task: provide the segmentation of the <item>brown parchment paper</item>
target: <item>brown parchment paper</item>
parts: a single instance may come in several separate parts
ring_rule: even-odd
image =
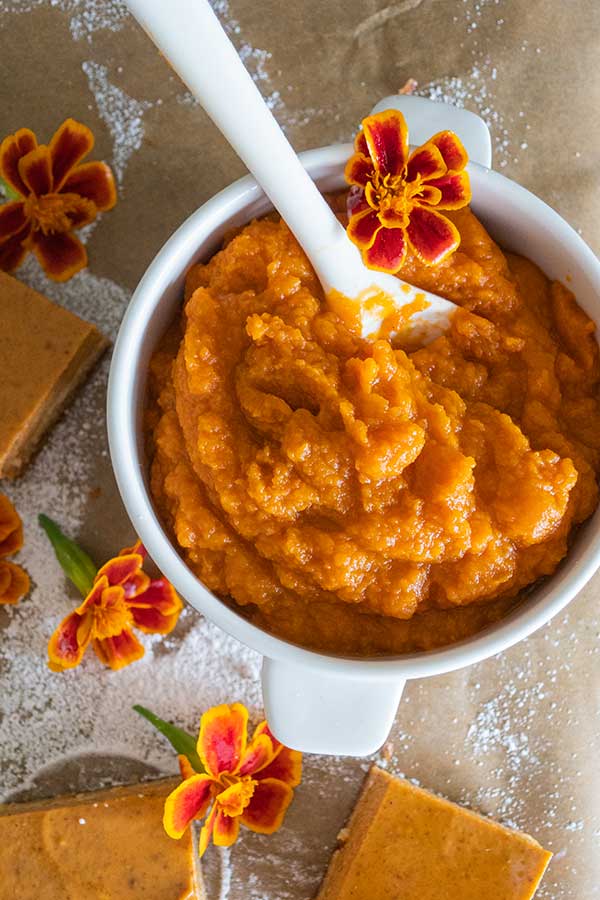
[[[385,0],[218,0],[217,8],[297,150],[351,138],[360,119],[378,99],[399,89],[409,76],[415,78],[423,95],[464,105],[483,115],[492,128],[495,167],[534,191],[570,221],[597,253],[600,249],[600,4],[595,0],[399,0],[386,4]],[[600,899],[600,701],[598,596],[600,579],[597,575],[565,612],[543,630],[503,655],[453,675],[407,684],[391,739],[388,768],[458,801],[528,831],[556,854],[538,895],[546,900]],[[25,124],[47,137],[67,114],[89,123],[98,138],[94,156],[115,162],[114,95],[99,103],[89,88],[94,73],[138,101],[145,132],[127,158],[118,206],[88,240],[92,272],[131,290],[160,246],[191,211],[243,172],[242,165],[135,24],[114,0],[0,0],[0,137]],[[365,760],[306,758],[305,778],[282,831],[270,838],[246,834],[230,852],[208,852],[204,868],[210,900],[308,900],[314,895],[368,765]],[[103,425],[107,362],[66,416],[80,417],[82,430],[94,410],[93,465],[80,489],[90,491],[89,514],[77,527],[79,537],[101,560],[132,534],[113,482]],[[91,763],[69,759],[29,790],[28,796],[99,785],[107,779],[126,781],[148,772],[144,765],[100,755]],[[66,292],[60,302],[89,317],[94,298]],[[32,469],[10,491],[29,511]],[[13,681],[1,690],[25,691]],[[0,627],[8,623],[8,613],[1,612]]]

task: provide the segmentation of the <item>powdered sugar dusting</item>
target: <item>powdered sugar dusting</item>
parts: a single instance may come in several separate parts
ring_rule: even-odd
[[[92,61],[86,61],[81,65],[87,77],[90,89],[93,94],[99,114],[106,124],[113,138],[113,150],[112,163],[118,183],[122,185],[125,170],[130,156],[141,147],[144,135],[143,115],[153,104],[149,101],[140,101],[133,98],[109,81],[107,67]]]
[[[94,33],[105,30],[118,31],[129,14],[125,3],[120,0],[0,0],[0,14],[21,14],[30,12],[44,5],[48,5],[70,15],[70,28],[72,35],[75,40],[87,39],[90,43]]]
[[[494,165],[501,168],[507,167],[509,161],[518,162],[518,155],[512,143],[509,130],[511,123],[505,112],[496,107],[494,86],[498,78],[498,71],[491,57],[480,47],[476,32],[484,12],[490,7],[498,7],[498,0],[475,0],[475,2],[465,2],[458,9],[454,19],[455,24],[460,24],[460,12],[470,45],[470,52],[473,62],[469,70],[461,75],[449,75],[418,87],[416,93],[435,101],[472,109],[486,122],[492,134]],[[501,33],[505,20],[499,16],[496,20],[496,29]]]
[[[114,32],[120,30],[129,13],[126,4],[120,0],[72,0],[62,0],[62,6],[67,7],[66,12],[73,12],[70,24],[71,32],[75,40],[86,39],[91,42],[93,34],[99,31],[109,30]],[[61,3],[61,0],[52,0],[53,3]]]

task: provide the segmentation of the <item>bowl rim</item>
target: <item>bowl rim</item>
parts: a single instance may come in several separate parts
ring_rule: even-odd
[[[158,517],[145,483],[143,465],[138,453],[139,443],[135,398],[140,379],[139,362],[147,326],[170,285],[183,274],[193,253],[232,213],[243,210],[265,197],[255,180],[247,174],[219,192],[191,214],[170,237],[151,262],[133,294],[120,327],[110,368],[107,398],[107,420],[110,455],[118,489],[131,522],[155,563],[189,603],[227,633],[264,656],[341,676],[375,680],[428,676],[450,672],[487,658],[509,648],[544,625],[576,596],[600,565],[600,509],[585,524],[597,534],[580,556],[573,572],[564,573],[561,567],[534,593],[542,596],[524,600],[497,622],[469,638],[445,647],[396,656],[362,658],[323,653],[296,645],[259,628],[209,591],[192,572],[171,542]],[[516,203],[535,205],[550,229],[561,231],[561,239],[567,242],[579,268],[584,268],[600,299],[600,262],[582,239],[557,212],[525,188],[497,172],[471,162],[467,165],[471,174],[497,182],[506,195],[512,194]],[[351,151],[352,144],[336,144],[303,152],[299,156],[311,175],[317,169],[342,167]]]

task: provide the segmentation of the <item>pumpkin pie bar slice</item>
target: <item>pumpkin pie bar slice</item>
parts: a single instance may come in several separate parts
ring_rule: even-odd
[[[195,878],[191,828],[178,842],[167,837],[162,824],[163,803],[168,793],[179,783],[179,779],[163,779],[150,783],[39,802],[0,806],[0,900],[98,900],[201,900],[205,895]]]
[[[544,849],[530,836],[514,831],[421,789],[374,766],[369,774],[348,826],[340,835],[341,847],[334,855],[317,900],[484,900],[529,900],[534,894],[552,854]]]
[[[75,389],[83,380],[109,343],[96,328],[0,270],[0,477],[10,478],[19,475],[47,429],[59,416]]]

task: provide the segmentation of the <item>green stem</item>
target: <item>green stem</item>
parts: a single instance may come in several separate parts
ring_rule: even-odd
[[[91,590],[98,570],[93,561],[85,551],[63,533],[57,523],[44,514],[40,514],[37,521],[46,533],[53,547],[56,556],[64,572],[85,598]]]
[[[140,705],[134,705],[133,708],[136,712],[146,719],[162,734],[167,738],[177,753],[186,756],[194,770],[199,773],[206,773],[196,749],[196,741],[194,737],[188,733],[174,725],[163,720],[146,708]]]
[[[5,180],[0,177],[0,202],[3,202],[3,197],[6,203],[15,200],[22,199],[18,193],[18,192],[13,189]]]

